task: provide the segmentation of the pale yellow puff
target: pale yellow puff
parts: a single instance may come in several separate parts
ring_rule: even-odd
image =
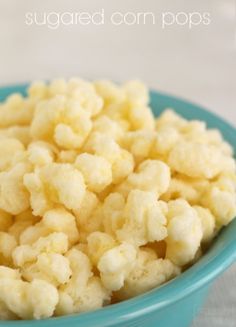
[[[37,260],[38,255],[45,252],[47,253],[56,252],[54,253],[64,254],[68,249],[68,238],[66,234],[59,232],[58,233],[54,232],[45,237],[41,237],[31,245],[27,244],[17,246],[14,250],[12,254],[13,261],[16,266],[21,267],[28,263],[32,262]]]
[[[40,237],[44,237],[54,232],[62,232],[66,234],[68,238],[70,245],[77,243],[79,239],[79,232],[77,228],[76,222],[76,218],[69,212],[62,207],[61,208],[57,208],[50,210],[46,212],[41,220],[37,223],[32,226],[26,227],[20,235],[20,244],[31,244],[37,241]]]
[[[34,81],[29,87],[27,91],[28,91],[29,97],[38,99],[38,100],[47,98],[48,96],[48,86],[42,81]]]
[[[27,299],[29,303],[29,307],[32,307],[32,312],[30,316],[28,317],[22,317],[25,318],[29,318],[40,319],[47,318],[52,316],[58,302],[59,298],[57,289],[51,284],[45,281],[37,279],[34,279],[29,285],[28,294]]]
[[[16,280],[8,278],[2,278],[0,281],[0,302],[3,302],[7,308],[9,310],[14,314],[23,319],[40,319],[50,317],[53,313],[55,308],[58,301],[58,293],[55,287],[47,282],[42,280],[35,279],[31,283],[25,282],[21,280]],[[9,292],[9,289],[13,289],[15,292]]]
[[[51,140],[53,137],[54,131],[56,124],[60,122],[60,119],[63,114],[65,104],[66,100],[62,97],[57,96],[53,99],[40,101],[37,105],[36,108],[33,120],[32,120],[30,128],[31,137],[36,140],[38,139],[45,140]]]
[[[28,288],[28,283],[24,282],[21,280],[9,278],[5,277],[7,278],[1,278],[0,281],[0,302],[3,302],[7,308],[7,309],[11,311],[18,316],[22,318],[26,318],[30,316],[32,312],[32,308],[29,306],[29,302],[27,301],[26,300]],[[14,292],[10,292],[8,291],[14,288]]]
[[[31,124],[31,134],[33,139],[43,140],[57,143],[60,147],[67,149],[76,149],[82,146],[92,127],[89,113],[83,109],[78,101],[71,99],[67,99],[63,96],[57,96],[51,99],[42,101],[37,105],[34,117]]]
[[[179,142],[171,151],[169,155],[168,162],[172,170],[173,170],[191,177],[200,178],[205,178],[209,179],[214,177],[220,173],[224,171],[235,171],[235,161],[231,158],[223,155],[221,151],[215,146],[191,142]]]
[[[54,232],[45,237],[40,237],[36,242],[32,244],[32,248],[41,253],[42,252],[54,252],[63,254],[67,251],[68,247],[68,237],[65,233],[59,232]]]
[[[18,163],[9,170],[5,172],[0,172],[0,209],[1,209],[11,214],[15,215],[19,214],[28,209],[30,204],[29,199],[29,194],[27,190],[23,184],[23,179],[25,174],[29,172],[31,168],[30,168],[28,164],[22,163]]]
[[[69,163],[73,164],[75,161],[78,154],[77,151],[73,150],[63,150],[59,152],[57,157],[57,161],[63,163]]]
[[[112,165],[112,180],[113,184],[117,184],[121,182],[128,176],[133,172],[134,168],[134,160],[132,154],[127,151],[121,148],[119,156],[116,160],[115,159]]]
[[[54,96],[59,94],[61,95],[65,95],[68,91],[68,84],[65,79],[61,78],[58,78],[53,80],[49,83],[47,93],[48,93],[48,97],[54,97]]]
[[[236,192],[230,192],[226,190],[221,190],[219,187],[212,185],[206,192],[203,197],[201,202],[203,206],[205,206],[211,210],[216,219],[217,225],[222,226],[228,225],[231,221],[236,215]]]
[[[51,285],[49,283],[38,280],[33,281],[32,283],[28,283],[21,280],[15,280],[7,278],[2,278],[4,279],[0,279],[0,301],[4,303],[8,309],[21,318],[26,319],[36,319],[45,318],[51,316],[58,300],[57,290]],[[15,292],[9,292],[9,289],[14,289]]]
[[[159,259],[158,258],[158,256],[155,250],[154,249],[147,246],[143,246],[138,249],[138,250],[136,258],[136,263],[139,263],[144,265],[150,261]],[[152,244],[151,242],[150,244]]]
[[[98,199],[102,202],[104,202],[105,198],[110,194],[113,193],[116,187],[114,184],[114,181],[113,183],[106,187],[103,191],[98,194]]]
[[[74,216],[69,212],[63,208],[57,208],[46,212],[43,217],[43,218],[40,223],[48,229],[53,232],[62,232],[66,234],[71,245],[77,243],[79,239],[79,233],[76,224],[76,220]]]
[[[215,218],[212,214],[209,209],[201,207],[202,206],[194,206],[194,208],[196,211],[198,215],[201,220],[203,234],[202,238],[202,242],[206,242],[207,243],[211,241],[215,235],[215,229],[216,225]]]
[[[89,152],[103,157],[113,164],[117,159],[120,155],[121,149],[117,142],[113,139],[112,138],[108,138],[105,134],[97,132],[92,132],[89,137],[84,147],[84,152]]]
[[[206,123],[202,121],[196,120],[191,120],[193,121],[189,121],[180,129],[180,133],[183,134],[184,138],[187,140],[196,141],[196,139],[202,140],[202,137],[205,137],[206,127]]]
[[[0,279],[4,278],[15,279],[19,279],[21,278],[21,274],[20,274],[19,270],[10,268],[5,266],[0,266]]]
[[[96,266],[98,262],[103,254],[108,250],[114,247],[116,244],[115,240],[108,234],[101,232],[94,232],[89,235],[87,239],[88,245],[88,254],[90,258],[92,263]]]
[[[223,154],[230,156],[233,156],[234,152],[233,147],[226,141],[224,141],[220,131],[215,129],[209,129],[211,130],[206,130],[206,140],[208,144],[211,144],[216,146],[221,150]]]
[[[157,200],[154,192],[148,192],[137,190],[132,190],[129,194],[126,205],[123,212],[124,224],[121,229],[118,229],[116,233],[117,237],[120,241],[124,241],[129,242],[137,246],[145,245],[149,242],[158,241],[164,239],[167,235],[165,224],[166,224],[166,219],[161,209]]]
[[[98,205],[92,213],[91,216],[89,216],[87,220],[84,224],[80,224],[79,222],[80,240],[82,242],[86,242],[87,238],[89,235],[89,234],[93,232],[102,230],[103,222],[103,210],[102,205]]]
[[[93,123],[93,132],[96,132],[104,134],[108,137],[112,138],[113,139],[118,142],[119,142],[124,135],[124,131],[120,123],[112,119],[105,115],[101,115],[103,116],[99,116]]]
[[[114,83],[108,80],[97,80],[99,81],[95,81],[94,84],[96,91],[103,99],[104,100],[104,104],[107,105],[111,103],[119,103],[125,101],[126,97],[126,93],[125,90]]]
[[[27,226],[22,231],[20,228],[19,240],[20,244],[31,244],[35,242],[41,237],[47,236],[50,234],[50,230],[40,221],[38,223],[34,224],[27,224]]]
[[[154,140],[155,136],[155,133],[151,131],[147,130],[140,130],[138,131],[128,132],[124,140],[124,144],[127,149],[131,152],[135,159],[137,163],[141,162],[142,160],[147,159],[150,155]]]
[[[72,78],[67,82],[63,79],[57,79],[52,81],[48,87],[48,91],[49,97],[53,97],[58,95],[62,95],[68,98],[76,99],[80,104],[91,116],[95,116],[102,110],[103,104],[103,99],[97,94],[93,84],[87,81],[77,78]]]
[[[128,101],[124,101],[120,102],[117,102],[111,103],[106,106],[102,112],[102,114],[110,118],[120,124],[120,125],[124,131],[126,131],[130,130],[131,126],[131,124],[128,118],[128,112],[130,108],[130,103],[129,105]]]
[[[81,115],[81,116],[82,117],[78,118],[79,123],[77,127],[77,131],[74,131],[72,127],[67,125],[68,124],[61,123],[56,126],[55,131],[54,138],[57,145],[63,148],[68,149],[79,149],[82,145],[89,134],[91,126],[90,122],[88,120],[86,123],[86,118]],[[82,124],[81,121],[85,121],[84,128],[80,128],[79,124],[83,125]],[[79,134],[79,130],[81,130],[81,135]]]
[[[3,128],[15,125],[29,125],[33,117],[34,111],[34,101],[28,98],[24,98],[21,94],[16,93],[9,96],[4,103],[0,104],[0,128],[4,127]]]
[[[87,81],[81,79],[75,78],[73,78],[69,80],[68,85],[68,96],[70,96],[80,102],[81,106],[88,112],[89,112],[91,116],[95,116],[100,113],[103,107],[104,102],[102,97],[97,93],[95,88],[93,84]]]
[[[77,244],[73,246],[73,248],[82,252],[87,255],[88,255],[88,244],[86,243],[82,243],[84,241],[81,241],[81,243],[78,243]],[[86,241],[87,243],[87,239],[86,237]]]
[[[26,265],[22,270],[22,275],[24,279],[28,281],[32,281],[35,279],[41,279],[47,281],[57,287],[62,284],[64,284],[69,281],[72,273],[70,268],[69,261],[66,257],[60,254],[56,253],[42,253],[38,255],[36,262]]]
[[[166,126],[160,126],[162,127],[158,128],[154,138],[152,150],[151,155],[154,158],[160,156],[167,156],[170,151],[180,139],[180,135],[178,131],[174,128],[170,126],[164,127]]]
[[[65,292],[70,295],[73,300],[74,301],[75,301],[79,298],[81,294],[85,289],[90,277],[92,276],[92,270],[91,272],[92,267],[89,259],[87,255],[78,250],[74,248],[73,248],[67,252],[66,256],[68,259],[70,263],[70,267],[72,272],[72,275],[70,279],[65,285],[61,286],[61,290]]]
[[[129,274],[126,279],[123,288],[116,293],[116,297],[120,300],[124,300],[128,298],[133,297],[148,291],[158,286],[175,277],[180,273],[180,269],[169,260],[167,259],[158,259],[154,257],[145,249],[139,249],[138,253],[134,268]]]
[[[110,300],[110,294],[111,292],[104,287],[99,277],[94,276],[89,279],[85,289],[83,290],[79,296],[75,301],[74,306],[74,312],[77,312],[76,313],[99,309],[105,305],[109,304]]]
[[[28,155],[27,151],[21,151],[23,152],[18,152],[12,157],[12,161],[11,166],[12,168],[18,164],[20,164],[18,163],[24,164],[28,171],[32,171],[33,170],[33,166],[28,159]]]
[[[128,118],[132,130],[149,130],[154,131],[155,127],[155,122],[153,114],[150,107],[141,107],[131,106],[128,113]]]
[[[20,280],[21,278],[21,276],[18,270],[6,267],[7,266],[0,266],[0,283],[1,285],[1,280],[7,279],[8,280]],[[15,320],[20,318],[17,315],[11,311],[10,307],[8,307],[5,299],[3,300],[0,299],[0,320]]]
[[[2,171],[6,170],[11,167],[11,166],[13,159],[14,156],[22,153],[25,149],[23,145],[19,140],[12,138],[0,138],[0,154],[1,152],[0,161],[0,171]]]
[[[158,130],[163,127],[165,128],[170,127],[180,130],[187,125],[188,121],[179,115],[171,109],[167,108],[161,114],[161,115],[156,118],[156,126],[157,130]]]
[[[170,181],[169,187],[166,193],[164,193],[161,197],[161,199],[168,202],[168,201],[173,200],[180,198],[187,200],[190,204],[196,204],[200,201],[201,193],[201,192],[197,190],[194,186],[194,184],[187,180],[183,178],[177,177],[173,177]]]
[[[54,313],[56,316],[67,315],[71,314],[75,312],[74,302],[72,298],[68,293],[63,291],[59,289],[58,293],[59,295],[59,300]]]
[[[8,259],[11,259],[11,255],[15,248],[16,248],[17,244],[15,237],[5,232],[0,232],[0,254],[4,255],[2,256]]]
[[[29,126],[14,126],[6,128],[1,128],[0,131],[0,139],[9,138],[13,138],[18,140],[25,146],[27,146],[31,141]]]
[[[75,162],[75,166],[82,174],[84,178],[86,184],[89,190],[96,193],[100,192],[106,188],[112,181],[112,167],[110,162],[103,157],[97,155],[93,155],[88,153],[83,153],[78,156]]]
[[[29,160],[34,166],[41,166],[52,163],[54,161],[55,157],[55,151],[56,151],[52,145],[46,142],[40,141],[34,141],[36,142],[31,142],[31,143],[28,148],[28,152]]]
[[[145,191],[155,192],[157,197],[166,192],[169,186],[170,180],[170,170],[168,166],[164,162],[157,160],[146,160],[141,163],[136,171],[128,176],[127,180],[124,183],[132,189],[137,189]]]
[[[98,277],[91,277],[88,281],[86,286],[80,293],[76,299],[74,299],[67,293],[63,291],[59,291],[59,301],[55,313],[60,316],[61,315],[76,313],[88,311],[97,309],[103,306],[108,304],[110,300],[110,292],[105,289]]]
[[[201,121],[189,121],[180,131],[182,138],[187,141],[216,146],[224,155],[227,155],[232,156],[233,152],[232,148],[227,142],[223,140],[222,136],[219,130],[213,129],[207,129],[206,127],[206,123]]]
[[[201,201],[201,205],[208,207],[214,215],[216,219],[216,223],[215,234],[216,235],[222,227],[228,224],[235,217],[236,213],[236,205],[235,201],[236,195],[236,173],[230,173],[226,172],[221,174],[206,188]],[[213,201],[221,201],[223,202],[217,203],[213,203]],[[221,208],[220,203],[223,205]]]
[[[10,310],[4,302],[0,300],[0,320],[11,320],[13,321],[19,319],[19,317]]]
[[[134,266],[136,255],[136,251],[135,247],[128,243],[125,242],[105,252],[100,259],[97,266],[100,272],[101,279],[103,284],[108,290],[115,291],[119,290],[124,285],[125,279]]]
[[[103,215],[103,221],[102,221],[105,232],[115,237],[117,229],[120,229],[123,225],[125,221],[124,214],[123,216],[123,212],[125,205],[125,198],[119,193],[111,193],[111,194],[107,196],[104,202],[102,207]]]
[[[40,219],[40,217],[34,216],[31,209],[29,209],[14,217],[14,223],[13,223],[8,231],[8,232],[12,234],[18,239],[20,234],[28,227],[37,223]]]
[[[196,197],[196,201],[199,201],[204,193],[211,183],[211,180],[210,180],[203,178],[193,178],[180,174],[174,174],[175,178],[182,181],[189,186],[193,186],[191,187],[194,188],[199,195],[200,198],[198,200]]]
[[[108,160],[112,165],[112,177],[115,184],[120,182],[129,174],[133,171],[134,165],[134,161],[132,155],[127,151],[121,148],[115,140],[111,138],[107,138],[105,134],[100,133],[96,132],[90,133],[90,135],[84,149],[86,151],[91,152],[99,156],[101,156]]]
[[[160,200],[158,200],[158,203],[161,210],[164,216],[165,214],[165,217],[168,213],[168,203],[164,201]]]
[[[223,140],[222,136],[219,130],[215,129],[207,129],[206,127],[206,123],[201,121],[190,121],[180,131],[185,140],[193,142],[201,143],[216,146],[223,154],[227,155],[232,156],[233,152],[232,146],[227,143],[227,142]]]
[[[202,240],[203,234],[201,220],[195,210],[190,206],[186,200],[181,199],[175,200],[169,202],[168,206],[169,206],[167,230],[168,236],[166,239],[167,246],[166,253],[166,257],[170,260],[177,265],[182,266],[192,261],[193,260]]]
[[[121,183],[114,187],[113,191],[114,193],[118,193],[123,197],[126,199],[128,195],[134,187],[133,188],[132,184],[128,183],[126,179],[125,181]]]
[[[129,101],[130,102],[135,106],[144,106],[148,104],[149,100],[149,92],[147,86],[139,80],[130,80],[122,85],[122,87],[124,90],[126,94]]]
[[[60,164],[52,163],[40,168],[36,172],[24,175],[24,184],[30,193],[30,198],[31,206],[35,215],[43,215],[48,210],[52,209],[57,204],[62,204],[69,209],[77,209],[80,207],[86,188],[82,174],[70,164]]]
[[[85,193],[81,206],[78,210],[73,210],[73,212],[76,218],[78,226],[80,226],[86,224],[88,220],[96,208],[99,204],[99,201],[97,197],[94,193],[87,190]]]
[[[33,211],[34,216],[35,215],[40,215],[42,216],[46,211],[51,209],[52,207],[53,209],[53,203],[51,199],[47,197],[46,192],[45,193],[46,188],[41,178],[39,169],[33,173],[25,174],[24,177],[24,185],[28,191],[30,195],[30,205]]]
[[[231,173],[224,172],[218,176],[216,180],[210,185],[214,185],[217,186],[220,190],[225,191],[231,192],[232,193],[236,192],[236,171]]]

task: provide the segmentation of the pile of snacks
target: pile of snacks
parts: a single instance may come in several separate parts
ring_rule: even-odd
[[[81,312],[94,309],[141,294],[175,277],[200,257],[203,249],[210,242],[223,226],[227,225],[236,215],[236,176],[232,148],[223,140],[219,131],[207,129],[205,123],[200,121],[187,121],[171,110],[167,110],[155,119],[148,104],[148,89],[140,81],[130,81],[120,86],[104,80],[91,83],[80,79],[72,79],[67,82],[63,80],[55,80],[48,84],[37,82],[30,85],[27,98],[15,93],[0,105],[0,319],[36,319]]]

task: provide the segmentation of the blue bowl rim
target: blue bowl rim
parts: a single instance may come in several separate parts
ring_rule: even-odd
[[[36,326],[50,326],[55,324],[63,326],[70,323],[74,323],[83,325],[83,327],[89,326],[98,327],[102,326],[105,327],[120,323],[145,315],[170,305],[175,302],[189,295],[193,292],[199,290],[213,280],[223,271],[236,260],[236,243],[233,238],[223,246],[218,254],[214,256],[209,260],[199,261],[176,278],[157,288],[128,300],[99,309],[94,311],[60,317],[56,317],[40,320],[31,320],[9,321],[0,322],[0,326],[17,326],[31,327],[32,323]],[[201,112],[217,121],[229,131],[232,135],[236,135],[236,129],[223,119],[199,105],[185,99],[162,92],[151,90],[150,92],[151,98],[157,96],[184,104]],[[0,87],[0,93],[8,95],[14,92],[23,93],[27,88],[29,83],[23,84],[9,85]],[[236,218],[226,229],[228,233],[231,225],[236,231]]]

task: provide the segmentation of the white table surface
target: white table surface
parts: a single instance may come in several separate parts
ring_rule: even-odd
[[[236,125],[236,87],[235,78],[236,74],[235,49],[235,0],[177,0],[173,1],[167,0],[101,0],[97,1],[91,0],[39,0],[0,0],[0,85],[22,82],[37,79],[49,79],[55,77],[62,77],[78,76],[90,78],[109,78],[119,81],[137,77],[143,80],[150,86],[159,90],[178,95],[196,102],[206,107]],[[108,22],[101,26],[90,25],[84,26],[66,26],[62,25],[57,29],[53,30],[45,26],[27,26],[25,22],[25,13],[30,12],[38,14],[54,12],[75,12],[88,11],[92,13],[104,8],[106,18],[116,11],[125,12],[153,12],[158,14],[166,11],[179,12],[209,12],[211,16],[211,23],[207,26],[197,26],[191,29],[185,26],[171,26],[163,30],[159,24],[144,24],[132,26],[125,25],[115,26]],[[193,327],[232,327],[236,325],[236,264],[217,280],[212,288],[206,305],[194,323]]]

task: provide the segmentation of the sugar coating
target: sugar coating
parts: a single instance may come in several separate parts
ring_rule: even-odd
[[[95,192],[100,192],[106,188],[106,187],[112,183],[112,168],[111,164],[108,160],[103,157],[87,153],[83,153],[76,158],[75,165],[78,170],[80,170],[85,179],[85,181],[89,190]]]
[[[150,290],[177,276],[187,267],[196,262],[223,226],[228,225],[236,215],[236,174],[232,148],[223,138],[219,130],[207,128],[206,123],[198,120],[188,121],[169,108],[155,118],[149,106],[149,96],[147,87],[136,79],[119,85],[107,80],[87,81],[77,78],[67,80],[59,79],[46,83],[38,81],[29,86],[27,97],[16,94],[11,95],[0,106],[0,320],[40,319],[94,310],[115,302],[130,298]]]

